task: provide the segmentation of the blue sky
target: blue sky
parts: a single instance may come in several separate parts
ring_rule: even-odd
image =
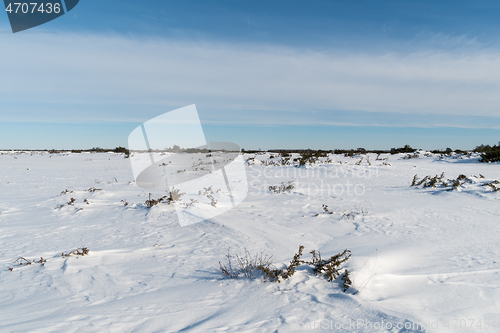
[[[293,148],[333,149],[365,147],[369,149],[386,149],[407,144],[424,149],[451,148],[472,148],[482,143],[494,144],[500,141],[500,19],[500,2],[487,1],[177,1],[82,0],[71,12],[47,24],[15,34],[11,33],[6,14],[0,16],[0,149],[84,148],[126,146],[128,135],[139,124],[165,112],[196,103],[208,141],[231,141],[246,149]]]

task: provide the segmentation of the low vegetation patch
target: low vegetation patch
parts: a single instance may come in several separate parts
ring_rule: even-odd
[[[34,260],[27,259],[23,257],[19,257],[19,258],[15,260],[14,265],[19,267],[20,266],[28,266],[34,264],[41,264],[42,266],[46,263],[46,259],[42,258],[44,257],[39,257],[41,258],[37,260],[33,259]],[[10,267],[9,270],[9,271],[13,271],[14,267]]]
[[[78,256],[83,256],[88,255],[90,251],[89,250],[87,247],[81,247],[65,253],[64,252],[60,255],[63,257]]]
[[[500,191],[499,180],[487,181],[485,180],[483,181],[479,179],[484,179],[484,176],[480,174],[479,177],[475,176],[471,177],[461,174],[455,179],[445,179],[444,172],[440,175],[430,176],[426,176],[420,180],[417,175],[415,175],[410,186],[414,187],[431,188],[441,188],[450,191],[456,190],[466,184],[474,184],[482,186],[487,186],[491,188],[494,192]]]
[[[149,199],[145,201],[145,206],[149,208],[150,208],[163,202],[165,202],[168,204],[181,200],[181,197],[186,193],[181,193],[179,189],[177,189],[173,188],[168,194],[157,199],[153,199],[151,198],[152,194],[150,192],[149,195]]]
[[[269,191],[276,193],[290,192],[290,191],[294,189],[294,182],[292,181],[286,182],[288,183],[282,182],[281,184],[277,185],[269,186]]]
[[[322,213],[325,214],[342,214],[340,218],[340,219],[344,219],[348,220],[350,219],[355,220],[357,216],[363,216],[367,215],[369,211],[368,207],[371,206],[369,203],[360,203],[362,204],[352,206],[352,208],[345,209],[341,210],[340,208],[336,207],[335,206],[333,210],[330,209],[328,205],[324,204],[322,206]],[[315,214],[316,217],[321,215],[319,214]]]
[[[219,260],[219,265],[221,273],[226,277],[230,278],[237,279],[242,276],[247,278],[254,279],[257,271],[258,267],[267,268],[271,267],[272,263],[272,256],[267,256],[262,253],[256,253],[253,257],[249,251],[245,248],[243,256],[235,255],[231,255],[229,248],[226,257],[227,264],[222,264]]]
[[[344,211],[341,217],[341,219],[344,219],[348,220],[350,219],[355,220],[357,216],[364,216],[368,214],[368,209],[364,207],[359,207],[359,208],[355,206],[353,209],[346,211]]]
[[[409,145],[405,145],[404,147],[398,148],[391,148],[390,152],[392,155],[400,153],[412,153],[416,152],[416,149],[413,148]]]
[[[414,154],[407,154],[401,157],[401,159],[405,160],[407,159],[411,159],[418,158],[421,156],[417,153],[412,153]]]
[[[491,182],[484,183],[483,186],[487,186],[491,188],[494,192],[500,192],[500,181],[496,180],[495,180]]]
[[[214,194],[220,192],[221,190],[219,189],[214,192],[213,187],[214,186],[210,186],[206,188],[203,188],[203,190],[198,192],[198,195],[202,196],[206,196],[210,201],[210,205],[215,208],[217,203],[217,201],[214,196]],[[191,199],[191,201],[190,202],[186,204],[186,208],[198,202],[197,200]]]
[[[28,266],[36,264],[41,264],[39,265],[44,266],[47,261],[48,260],[41,257],[39,258],[41,259],[28,259],[24,257],[20,257],[14,261],[14,267],[9,267],[8,269],[9,271],[13,271],[15,266],[19,267]],[[82,248],[78,248],[71,251],[61,253],[61,257],[68,258],[66,257],[75,256],[83,256],[88,255],[90,251],[87,247],[80,247]]]
[[[491,146],[487,145],[481,145],[477,147],[476,147],[474,151],[477,152],[481,153],[481,157],[480,162],[488,163],[495,162],[500,162],[500,143],[499,141],[498,145]]]
[[[326,259],[323,259],[320,252],[315,250],[310,251],[311,257],[310,261],[302,260],[304,246],[300,245],[298,251],[288,265],[282,269],[277,268],[273,266],[272,256],[270,257],[261,253],[253,256],[245,249],[245,253],[243,256],[232,256],[229,251],[226,257],[227,264],[219,263],[221,273],[226,277],[236,279],[240,277],[244,277],[252,279],[259,275],[266,281],[279,282],[286,280],[295,274],[296,268],[302,265],[307,265],[311,267],[314,274],[323,276],[330,282],[335,280],[340,277],[342,282],[344,292],[353,284],[350,279],[348,270],[341,266],[351,258],[351,251],[347,249]],[[231,259],[235,257],[236,260]]]

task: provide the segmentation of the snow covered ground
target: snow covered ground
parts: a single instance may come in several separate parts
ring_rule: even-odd
[[[436,155],[403,160],[401,155],[369,155],[371,165],[364,159],[332,155],[315,164],[301,167],[268,165],[272,159],[269,154],[243,156],[251,162],[247,167],[249,194],[241,204],[228,212],[201,223],[180,227],[174,205],[162,204],[147,209],[144,204],[150,194],[134,184],[130,161],[119,154],[3,152],[0,158],[0,332],[7,332],[305,332],[309,331],[328,332],[500,332],[500,193],[483,183],[500,179],[500,165],[478,163],[478,156],[440,159]],[[300,244],[305,246],[305,255],[315,248],[326,258],[347,248],[353,252],[347,264],[354,285],[344,294],[339,281],[329,282],[323,277],[313,275],[308,267],[301,265],[290,279],[279,283],[265,282],[261,279],[224,279],[219,270],[219,263],[227,252],[242,254],[244,250],[272,255],[277,266],[289,263]],[[449,180],[463,174],[472,179],[453,191],[437,188],[410,187],[414,176],[439,175],[443,172]],[[290,193],[271,194],[268,187],[293,180],[295,187]],[[85,246],[91,251],[88,255],[64,257],[60,254]],[[46,259],[45,264],[19,265],[14,262],[20,257],[32,260]]]

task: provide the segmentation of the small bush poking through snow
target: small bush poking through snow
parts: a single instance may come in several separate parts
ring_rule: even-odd
[[[283,181],[280,185],[277,185],[269,186],[269,191],[276,193],[290,192],[293,188],[294,190],[294,183],[293,181],[289,181],[289,182],[285,184]]]
[[[265,280],[275,282],[280,282],[289,278],[294,275],[296,268],[304,264],[312,266],[315,275],[322,275],[326,277],[329,282],[333,281],[342,275],[342,284],[344,288],[344,293],[352,284],[347,269],[342,273],[342,266],[351,256],[351,251],[347,249],[325,260],[321,256],[321,252],[314,250],[309,253],[313,256],[310,261],[302,260],[304,246],[300,245],[298,251],[288,265],[283,269],[277,269],[272,266],[272,258],[261,253],[252,257],[249,252],[245,249],[245,255],[241,257],[235,255],[238,267],[233,266],[232,257],[228,250],[226,257],[227,262],[226,266],[219,262],[221,272],[225,277],[237,279],[242,276],[249,278],[255,278],[257,271],[261,272]]]
[[[232,256],[228,248],[228,253],[226,256],[227,264],[223,265],[219,260],[220,269],[223,275],[227,277],[236,279],[242,275],[247,278],[254,278],[254,274],[258,266],[259,267],[270,267],[272,264],[272,256],[270,257],[261,253],[257,253],[253,257],[245,247],[245,254],[242,256],[235,255],[237,267],[233,265]]]
[[[449,191],[456,190],[461,187],[466,183],[471,184],[476,184],[482,186],[487,186],[491,188],[495,192],[500,191],[500,186],[496,186],[500,183],[498,180],[489,181],[491,182],[478,180],[476,176],[470,178],[463,174],[461,174],[455,179],[444,179],[444,172],[439,177],[438,175],[432,176],[426,176],[420,180],[416,174],[414,177],[411,186],[416,187],[422,186],[424,188],[445,188]],[[485,177],[481,173],[479,178],[484,179]]]
[[[33,260],[27,259],[23,257],[19,257],[19,258],[15,260],[14,264],[18,266],[28,266],[34,264],[41,264],[43,267],[46,262],[46,258],[45,260],[42,256],[39,260]],[[10,271],[14,271],[12,270],[15,268],[11,267],[7,269]]]
[[[491,187],[494,192],[499,192],[500,190],[500,181],[496,180],[494,181],[483,184],[483,186],[487,186]]]
[[[418,158],[421,156],[417,153],[412,153],[414,154],[407,154],[401,157],[400,159],[404,160],[407,159],[411,159]]]
[[[368,214],[368,210],[366,207],[362,207],[358,208],[357,206],[354,206],[353,209],[352,209],[348,211],[344,211],[342,215],[341,219],[350,219],[355,220],[356,216],[360,215],[364,216]]]
[[[60,255],[63,257],[69,257],[74,255],[77,256],[83,256],[88,255],[90,251],[89,250],[87,247],[83,247],[64,253],[64,252]]]
[[[333,212],[329,210],[328,206],[326,204],[322,204],[323,213],[326,214],[333,214]],[[317,216],[320,214],[315,215]]]
[[[310,262],[303,262],[314,266],[313,270],[316,275],[322,274],[326,277],[328,281],[332,281],[336,279],[340,274],[340,266],[348,260],[351,256],[351,250],[345,249],[344,251],[333,256],[326,260],[323,260],[319,251],[317,252],[314,250],[310,252],[312,254],[312,258]],[[347,270],[344,271],[347,272]]]
[[[14,263],[18,265],[19,266],[23,266],[31,265],[35,263],[38,263],[43,265],[46,261],[47,260],[42,258],[41,256],[39,260],[30,260],[23,257],[19,257]]]
[[[199,191],[198,194],[199,195],[203,195],[207,197],[211,201],[210,203],[212,207],[216,207],[217,201],[214,196],[214,192],[212,186],[207,187],[209,188],[203,188],[203,191]],[[187,204],[186,208],[194,204],[196,200],[192,200],[191,202]],[[221,191],[220,189],[215,192],[216,193],[217,193]]]
[[[168,204],[181,200],[182,195],[186,194],[185,193],[181,193],[179,189],[177,189],[173,188],[169,193],[169,194],[164,196],[157,199],[151,199],[151,193],[149,193],[149,199],[145,201],[145,203],[146,207],[151,208],[156,205],[160,203],[165,201]]]

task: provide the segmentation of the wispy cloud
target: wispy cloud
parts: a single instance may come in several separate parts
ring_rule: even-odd
[[[425,115],[428,120],[438,116],[437,121],[429,120],[424,124],[442,124],[456,126],[469,126],[470,118],[460,117],[449,123],[444,116],[457,116],[500,117],[500,76],[500,51],[478,48],[449,51],[427,48],[411,53],[397,53],[375,54],[368,51],[331,50],[322,52],[256,44],[195,43],[160,39],[145,39],[76,34],[46,34],[41,35],[1,35],[2,50],[0,58],[0,101],[4,106],[0,111],[1,120],[22,121],[29,117],[31,121],[100,121],[142,121],[145,114],[154,117],[162,107],[164,112],[172,108],[196,103],[200,110],[207,109],[206,118],[212,122],[261,122],[266,113],[274,115],[267,120],[282,123],[320,123],[388,125],[388,121],[382,122],[351,119],[341,121],[313,116],[319,113],[324,116],[331,110],[377,112],[411,115]],[[481,122],[481,126],[489,127],[490,122]],[[20,109],[29,110],[19,113],[12,112]],[[491,128],[498,127],[494,120]],[[80,110],[77,115],[72,110]]]

